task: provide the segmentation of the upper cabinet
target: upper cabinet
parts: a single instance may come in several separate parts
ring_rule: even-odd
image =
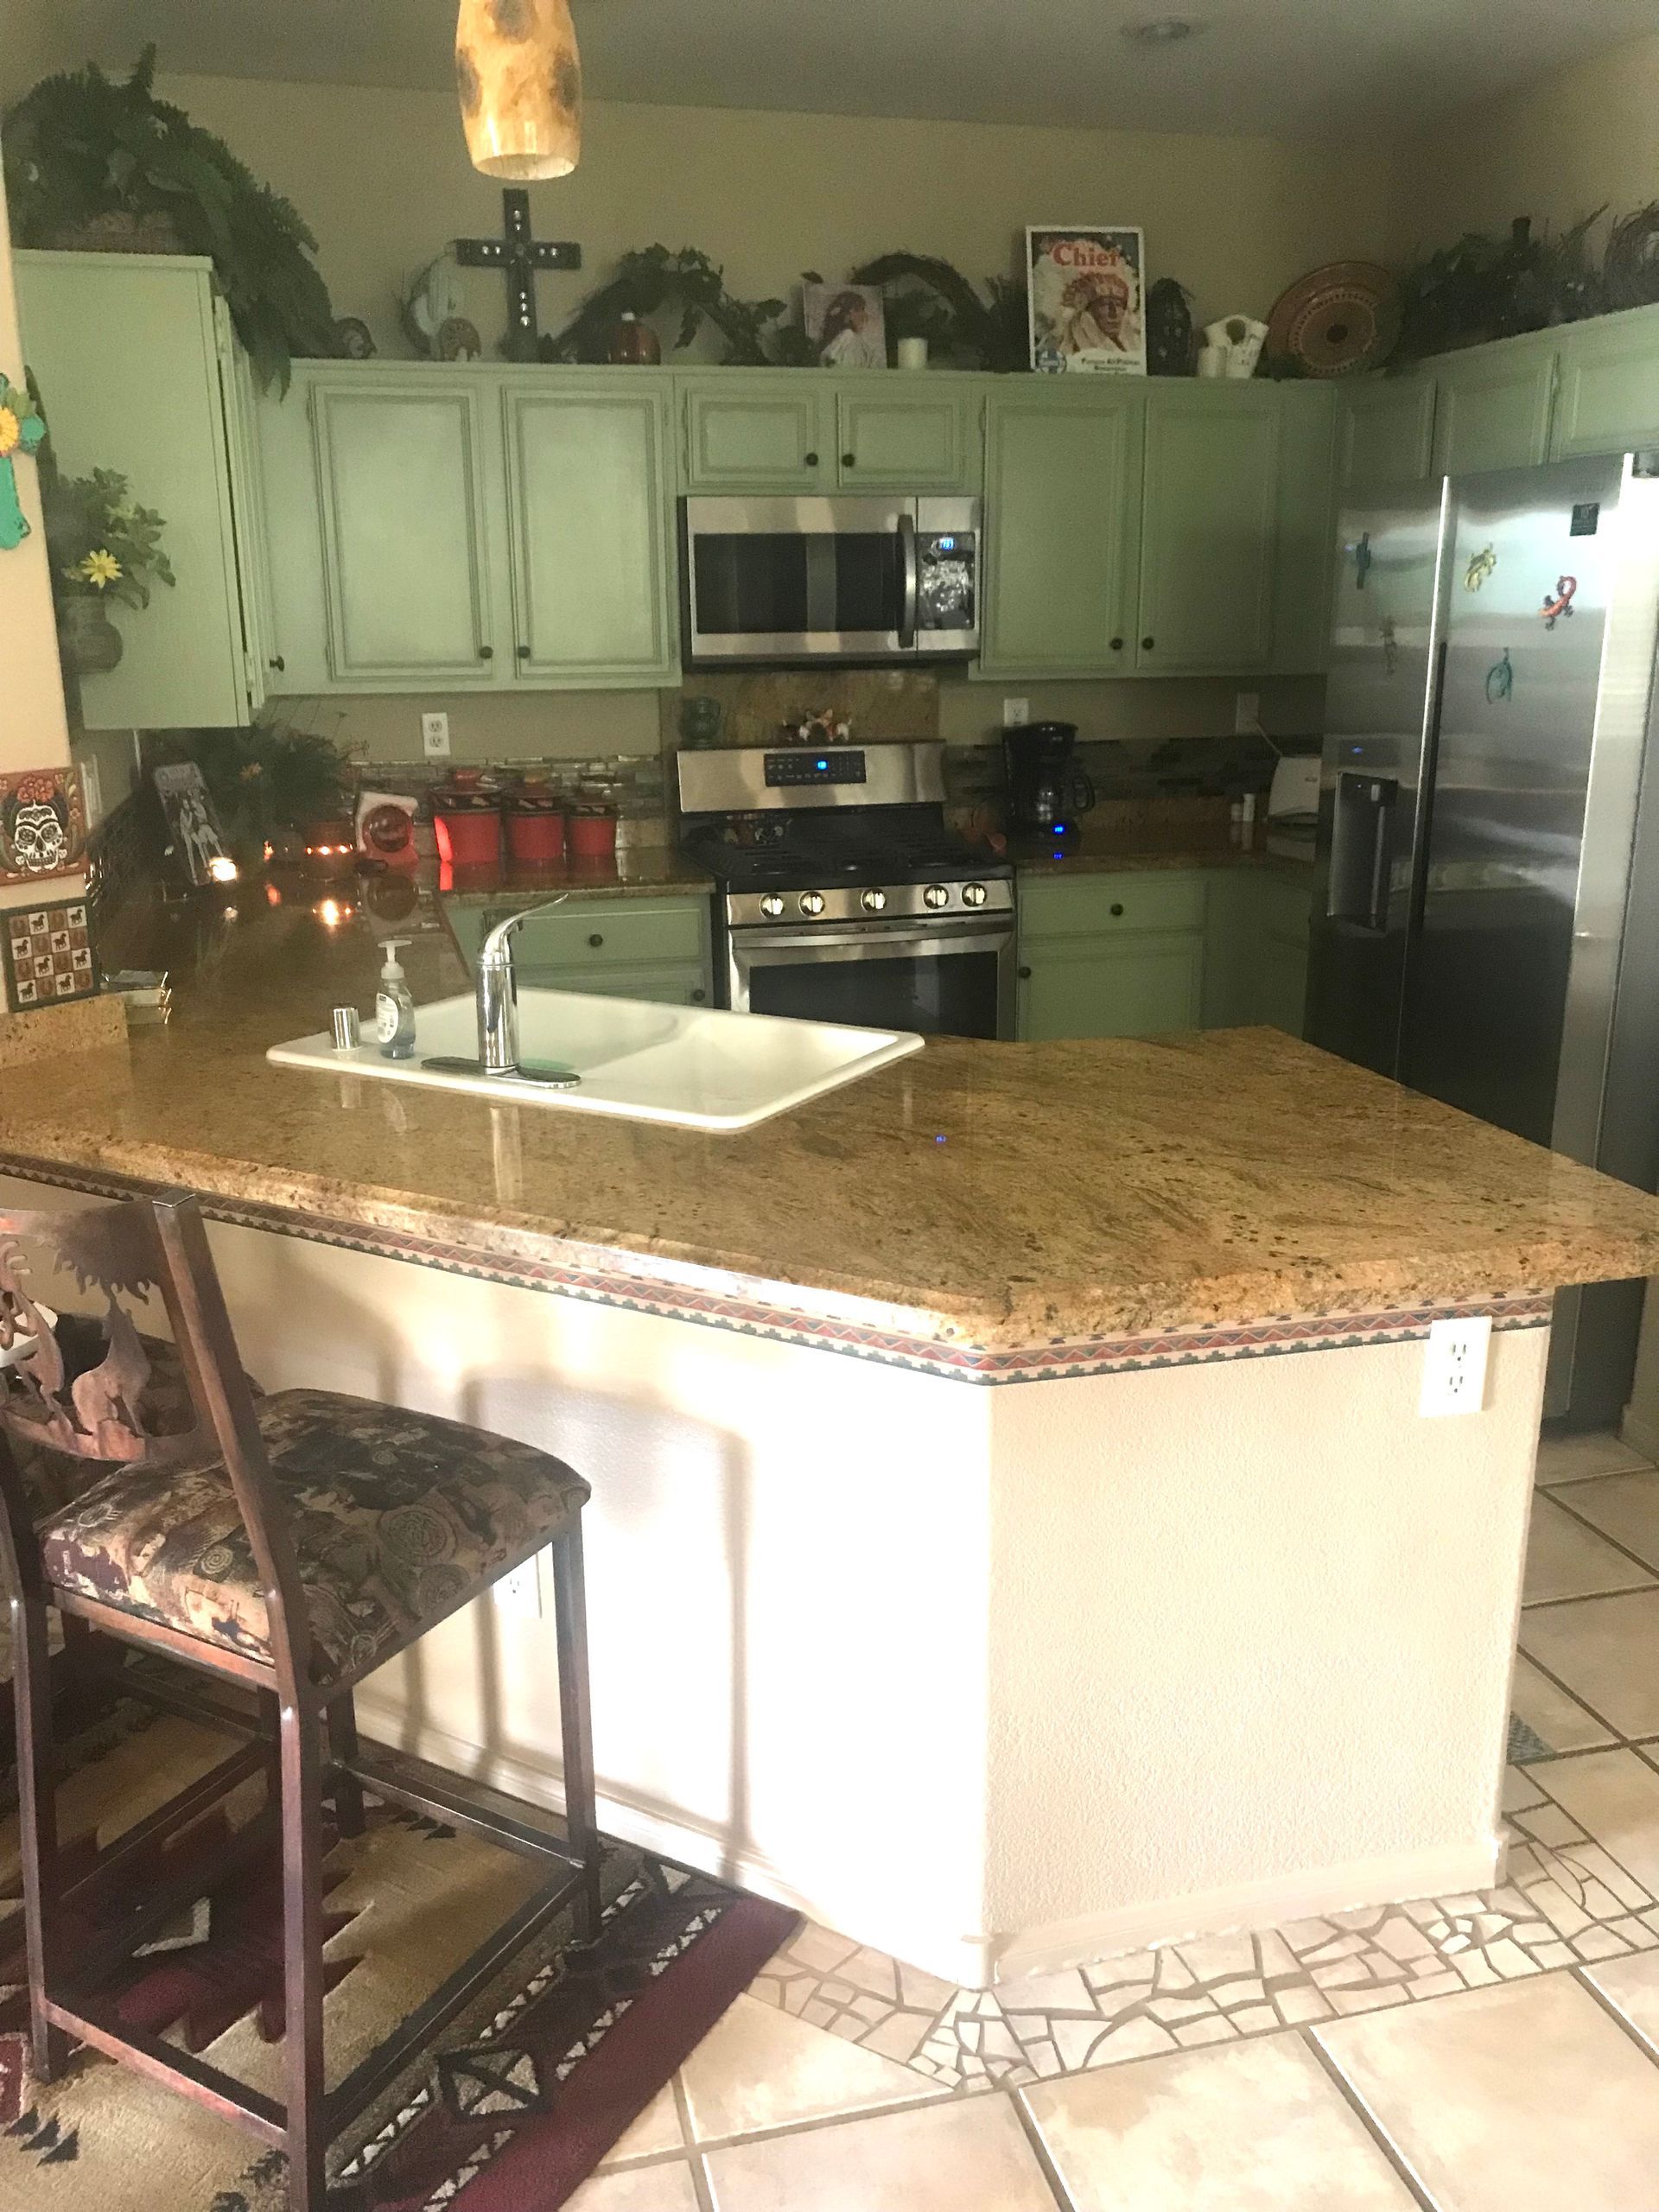
[[[987,427],[984,611],[980,669],[988,676],[1088,676],[1121,673],[1133,665],[1146,387],[1124,380],[1077,388],[1058,380],[1006,378],[989,395]]]
[[[816,493],[833,487],[835,482],[834,421],[823,422],[824,396],[818,380],[798,372],[772,376],[728,370],[681,385],[685,439],[684,473],[686,489],[695,492]]]
[[[1344,493],[1417,481],[1427,478],[1432,469],[1436,388],[1432,376],[1408,374],[1396,377],[1381,376],[1341,385],[1338,402],[1338,482]]]
[[[978,490],[981,476],[981,382],[937,372],[925,378],[867,371],[832,378],[798,371],[775,372],[725,370],[681,380],[686,488],[699,493],[813,494],[838,492],[968,493]]]
[[[1659,307],[1639,309],[1577,325],[1560,334],[1560,381],[1549,451],[1557,459],[1608,454],[1659,443]]]
[[[245,725],[264,696],[263,565],[255,550],[261,531],[248,416],[250,385],[205,258],[29,251],[15,257],[25,357],[39,384],[57,458],[67,475],[111,468],[128,478],[133,499],[163,516],[162,544],[178,582],[154,590],[147,609],[111,608],[124,647],[114,671],[80,678],[82,719],[89,729]]]
[[[1536,465],[1548,459],[1557,355],[1553,335],[1546,335],[1471,349],[1434,364],[1435,405],[1433,472],[1436,475],[1473,473]]]
[[[1300,380],[1277,385],[1281,412],[1274,565],[1272,668],[1277,673],[1319,673],[1326,667],[1332,588],[1337,390],[1329,381]]]
[[[1264,382],[1230,384],[1169,379],[1154,382],[1147,391],[1136,665],[1147,674],[1244,671],[1267,667],[1272,657],[1281,406],[1278,388]]]
[[[918,376],[908,380],[869,378],[848,379],[836,393],[837,476],[841,487],[848,491],[944,493],[977,491],[980,484],[983,402],[978,390],[968,396],[939,378],[929,387]]]

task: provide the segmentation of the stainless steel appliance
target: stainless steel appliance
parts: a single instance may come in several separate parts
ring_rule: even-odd
[[[722,1003],[735,1010],[988,1039],[1013,1035],[1014,904],[1012,866],[965,846],[944,824],[942,747],[938,743],[681,752],[677,771],[683,849],[713,873],[718,884],[716,972]]]
[[[952,498],[693,498],[683,500],[683,653],[687,666],[829,659],[871,662],[969,656],[978,648],[980,509],[976,499]]]
[[[1659,775],[1643,773],[1656,742],[1654,667],[1659,630],[1659,456],[1651,454],[1447,480],[1374,499],[1342,519],[1319,807],[1319,865],[1306,1026],[1310,1039],[1533,1141],[1652,1190],[1659,1179]],[[1628,1390],[1642,1292],[1637,1284],[1564,1294],[1558,1305],[1547,1409],[1586,1425],[1617,1419]]]

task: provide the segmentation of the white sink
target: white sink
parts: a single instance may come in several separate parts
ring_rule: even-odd
[[[429,1087],[497,1101],[711,1130],[743,1130],[921,1048],[920,1035],[521,987],[518,994],[520,1058],[528,1065],[563,1066],[581,1077],[574,1088],[560,1088],[518,1077],[493,1077],[423,1065],[429,1058],[473,1058],[477,1053],[475,1008],[470,995],[417,1007],[415,1056],[409,1060],[386,1060],[372,1041],[339,1052],[326,1032],[271,1047],[266,1057],[274,1065]]]

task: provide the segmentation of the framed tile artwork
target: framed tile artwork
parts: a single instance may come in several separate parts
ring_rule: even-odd
[[[71,766],[0,772],[0,886],[29,882],[74,872],[82,863],[86,841],[86,821],[79,772]]]
[[[3,959],[7,1002],[15,1012],[29,1011],[47,1005],[96,995],[99,979],[86,902],[78,900],[47,906],[18,907],[0,913],[0,958]]]

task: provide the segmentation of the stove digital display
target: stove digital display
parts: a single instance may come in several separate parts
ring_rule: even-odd
[[[772,752],[765,755],[765,780],[768,788],[864,784],[867,779],[865,757],[861,750],[836,749],[822,753],[809,750]]]

